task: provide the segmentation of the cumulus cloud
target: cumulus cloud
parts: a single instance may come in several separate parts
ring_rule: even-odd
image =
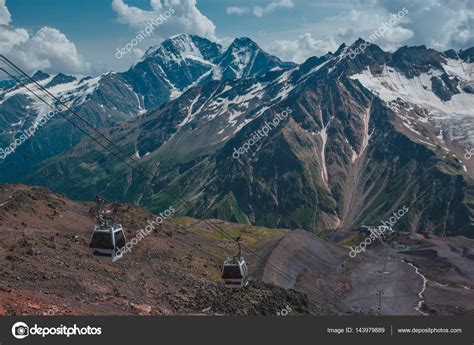
[[[18,51],[14,53],[19,61],[32,70],[61,71],[67,73],[79,73],[84,71],[84,69],[88,70],[89,66],[84,61],[77,51],[75,44],[68,40],[66,36],[58,30],[50,27],[43,27],[19,47]]]
[[[276,0],[271,2],[265,6],[256,6],[252,8],[246,7],[242,7],[232,6],[226,8],[226,14],[236,14],[240,15],[245,14],[251,12],[258,17],[262,17],[263,15],[271,13],[281,8],[294,8],[293,0]]]
[[[26,30],[19,28],[15,28],[4,25],[0,25],[0,50],[6,54],[7,54],[14,48],[12,47],[18,46],[27,42],[29,38],[29,34]]]
[[[0,50],[6,56],[29,72],[37,70],[43,70],[52,73],[60,72],[69,73],[84,73],[89,71],[89,66],[78,52],[75,45],[62,33],[56,29],[48,27],[43,27],[31,36],[27,30],[9,25],[11,21],[10,14],[4,0],[0,0],[0,36]]]
[[[185,33],[190,33],[195,34],[213,39],[216,39],[215,31],[216,27],[212,21],[200,12],[196,5],[196,0],[150,0],[151,10],[146,10],[136,7],[127,5],[123,0],[113,0],[112,5],[113,10],[117,13],[119,22],[127,24],[135,29],[141,29],[146,25],[148,21],[156,19],[171,7],[175,11],[153,34],[160,39],[163,39],[176,34]]]
[[[305,33],[296,40],[277,40],[266,48],[271,52],[284,60],[300,63],[304,61],[311,56],[318,56],[323,55],[330,51],[335,51],[338,47],[335,41],[331,39],[327,41],[317,40],[309,33]]]

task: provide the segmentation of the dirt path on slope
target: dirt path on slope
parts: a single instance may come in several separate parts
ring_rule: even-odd
[[[349,310],[355,310],[359,309],[365,314],[400,315],[420,315],[420,313],[415,309],[420,299],[418,294],[423,289],[423,281],[420,276],[416,274],[415,270],[407,264],[397,252],[391,248],[379,246],[378,248],[373,248],[373,253],[372,260],[356,268],[351,275],[351,282],[352,290],[341,303]],[[381,297],[381,310],[379,310],[379,290],[383,293]],[[384,268],[384,259],[385,261],[385,271]]]

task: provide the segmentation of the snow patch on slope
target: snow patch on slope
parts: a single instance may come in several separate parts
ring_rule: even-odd
[[[360,73],[352,75],[351,79],[358,80],[361,84],[383,100],[390,108],[399,114],[400,100],[426,110],[430,119],[443,129],[451,131],[451,138],[466,142],[474,146],[474,94],[463,92],[453,95],[449,101],[442,101],[432,90],[431,78],[439,76],[444,72],[434,69],[413,78],[408,78],[401,73],[385,65],[381,74],[373,75],[368,68]],[[451,76],[456,76],[466,82],[472,82],[473,63],[465,63],[461,64],[455,60],[449,60],[443,67]]]
[[[327,127],[329,126],[329,122],[319,133],[321,137],[322,141],[321,154],[321,161],[322,165],[321,176],[323,180],[327,185],[328,182],[328,175],[325,157],[325,150],[328,136],[327,135]]]

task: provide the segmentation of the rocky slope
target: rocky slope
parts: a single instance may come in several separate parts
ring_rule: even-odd
[[[260,76],[275,68],[286,68],[294,66],[266,53],[252,41],[248,39],[237,39],[226,49],[219,44],[194,35],[182,34],[170,38],[157,47],[151,47],[142,59],[136,62],[128,71],[121,73],[110,72],[94,78],[78,78],[61,74],[54,76],[39,71],[32,77],[50,93],[76,111],[94,128],[100,129],[111,126],[117,122],[134,118],[177,97],[193,85],[204,84],[213,80],[222,80]],[[36,97],[33,92],[42,98],[53,107],[54,117],[48,124],[35,133],[35,140],[22,144],[22,149],[25,153],[36,157],[38,162],[62,153],[77,144],[85,135],[77,126],[88,132],[93,133],[86,125],[66,111],[64,107],[34,84],[2,62],[1,66],[11,73],[28,87],[31,91],[12,80],[4,71],[0,77],[8,79],[0,82],[0,148],[6,147],[25,130],[36,123],[52,109]],[[15,157],[15,170],[5,169],[0,175],[0,181],[15,181],[15,175],[35,171],[37,163],[21,156]],[[66,121],[62,115],[67,116],[74,124]]]
[[[13,185],[1,185],[0,193],[0,315],[174,315],[178,314],[229,315],[275,315],[288,305],[292,307],[292,314],[320,313],[322,309],[309,302],[305,294],[289,289],[285,289],[254,279],[247,288],[241,291],[233,291],[224,287],[220,280],[220,266],[224,258],[235,250],[234,245],[213,230],[204,222],[188,218],[178,218],[166,223],[137,245],[120,260],[114,263],[94,258],[91,254],[88,245],[94,223],[94,205],[88,202],[75,202],[42,188]],[[285,231],[245,226],[219,221],[219,226],[234,236],[241,234],[243,243],[254,250],[258,250],[271,240],[282,236]],[[122,223],[129,239],[154,216],[138,207],[122,204],[109,204],[111,218]]]

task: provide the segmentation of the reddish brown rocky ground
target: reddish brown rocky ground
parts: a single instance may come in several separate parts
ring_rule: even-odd
[[[162,314],[242,314],[275,315],[289,304],[295,314],[318,312],[317,307],[308,305],[308,299],[304,294],[293,290],[287,290],[255,280],[243,291],[235,291],[225,288],[220,281],[220,267],[224,258],[235,250],[234,244],[205,222],[188,218],[178,218],[164,224],[160,229],[144,239],[120,260],[114,263],[107,260],[99,260],[91,255],[88,245],[94,223],[94,204],[87,202],[74,202],[45,189],[18,185],[0,186],[0,315],[26,314],[31,315],[112,315],[139,314],[143,315]],[[284,231],[234,224],[216,220],[219,226],[232,236],[242,235],[243,245],[259,250],[272,239],[283,236]],[[121,204],[108,205],[111,218],[121,223],[126,231],[126,237],[130,239],[154,217],[140,208]]]

